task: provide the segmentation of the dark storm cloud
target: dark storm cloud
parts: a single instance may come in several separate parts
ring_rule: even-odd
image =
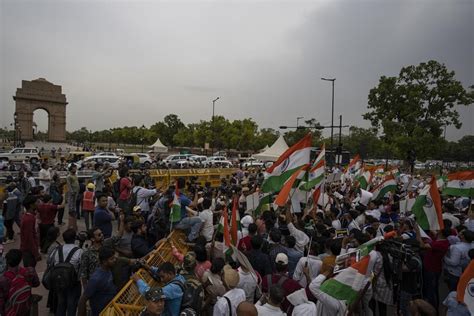
[[[1,56],[0,62],[1,106],[0,125],[10,124],[14,105],[11,97],[22,80],[43,77],[62,86],[69,100],[67,125],[70,130],[86,125],[94,130],[116,126],[150,124],[162,119],[167,113],[176,113],[187,123],[210,118],[213,98],[222,97],[216,104],[216,113],[232,119],[251,117],[262,127],[296,124],[296,116],[314,117],[324,124],[330,124],[331,83],[321,81],[320,77],[336,77],[335,115],[343,114],[346,124],[369,126],[360,115],[366,111],[368,91],[377,84],[380,75],[396,76],[401,67],[433,59],[445,63],[465,86],[474,84],[473,1],[379,1],[249,2],[189,2],[5,1],[1,1]],[[466,134],[473,134],[473,107],[459,109],[464,123],[462,130],[448,129],[448,137],[454,140]],[[108,112],[108,116],[94,115],[99,112]]]

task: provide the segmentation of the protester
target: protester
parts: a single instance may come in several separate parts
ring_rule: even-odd
[[[93,220],[94,226],[99,228],[103,233],[105,238],[110,238],[112,235],[112,222],[115,218],[114,214],[106,208],[107,206],[107,196],[104,194],[100,194],[96,197],[97,201],[97,206],[95,210]]]
[[[281,304],[286,295],[284,289],[279,285],[271,285],[267,302],[260,301],[256,306],[259,316],[282,316],[287,315],[281,309]]]
[[[76,207],[76,201],[80,190],[78,178],[76,174],[77,168],[73,163],[68,169],[69,173],[66,178],[67,192],[67,206],[69,217],[69,227],[71,227],[77,231],[77,222],[76,218],[77,214]]]
[[[54,227],[54,224],[57,212],[61,209],[64,209],[65,205],[64,204],[58,205],[53,204],[51,200],[51,196],[49,194],[45,194],[42,198],[42,202],[39,203],[37,207],[37,211],[39,219],[39,225],[40,247],[43,248],[49,228]]]
[[[115,251],[111,248],[107,247],[101,247],[98,252],[98,257],[100,265],[91,276],[84,289],[84,292],[79,301],[78,316],[86,316],[86,302],[89,301],[91,309],[92,316],[99,316],[100,313],[114,296],[118,292],[114,284],[111,269],[114,265],[116,261]]]
[[[21,220],[21,227],[20,231],[21,237],[20,249],[22,250],[23,256],[23,262],[25,267],[36,267],[37,262],[41,260],[41,256],[39,252],[40,244],[36,227],[36,212],[38,205],[38,201],[37,197],[31,195],[27,195],[23,201],[23,205],[25,209],[25,212]]]
[[[239,273],[230,267],[232,266],[226,265],[223,270],[223,284],[227,291],[222,297],[218,298],[213,310],[213,315],[218,316],[229,316],[236,315],[236,310],[238,305],[246,299],[244,290],[237,288],[239,281]]]
[[[86,230],[90,229],[93,222],[94,213],[95,207],[95,199],[96,197],[94,191],[96,186],[92,183],[88,183],[86,187],[86,191],[83,193],[82,204],[82,213],[85,220]]]

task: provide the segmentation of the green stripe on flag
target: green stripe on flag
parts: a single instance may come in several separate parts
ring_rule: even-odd
[[[416,216],[416,221],[422,229],[427,230],[431,229],[430,228],[429,221],[426,213],[424,209],[424,207],[427,203],[427,196],[425,195],[421,195],[417,197],[412,209],[413,214]]]
[[[270,176],[266,179],[264,181],[262,185],[262,192],[268,193],[271,192],[279,192],[287,180],[291,177],[293,173],[297,171],[302,166],[297,166],[299,167],[289,170],[288,170],[279,175]]]
[[[339,300],[345,300],[349,306],[351,304],[358,298],[358,292],[356,291],[350,286],[340,282],[334,279],[330,279],[324,282],[320,285],[320,290],[333,297]]]

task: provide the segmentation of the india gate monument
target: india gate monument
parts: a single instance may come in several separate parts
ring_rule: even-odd
[[[42,109],[46,111],[48,115],[48,142],[66,142],[66,106],[67,104],[66,97],[62,92],[62,87],[49,82],[45,78],[40,78],[32,81],[23,80],[21,88],[17,89],[16,93],[13,97],[16,105],[15,112],[16,125],[21,131],[21,139],[24,141],[33,141],[33,112],[38,109]]]

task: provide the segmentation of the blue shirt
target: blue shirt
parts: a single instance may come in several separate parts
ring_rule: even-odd
[[[112,217],[107,210],[97,207],[94,213],[94,226],[100,228],[104,235],[104,238],[110,238],[112,234]]]
[[[187,207],[193,202],[185,195],[180,193],[179,197],[181,208],[181,219],[187,217],[187,212],[186,207]]]
[[[186,282],[184,277],[181,275],[176,275],[174,279],[161,288],[165,297],[165,304],[164,309],[163,316],[179,316],[181,307],[181,303],[183,294],[181,287],[172,281],[179,281],[184,284]],[[144,280],[141,279],[137,281],[138,290],[142,296],[151,288]],[[155,270],[151,272],[156,273],[156,267]]]
[[[89,299],[92,313],[93,316],[99,315],[100,313],[113,298],[117,294],[117,289],[113,281],[112,271],[105,271],[102,267],[98,267],[91,276],[88,282],[84,292],[84,296]]]

